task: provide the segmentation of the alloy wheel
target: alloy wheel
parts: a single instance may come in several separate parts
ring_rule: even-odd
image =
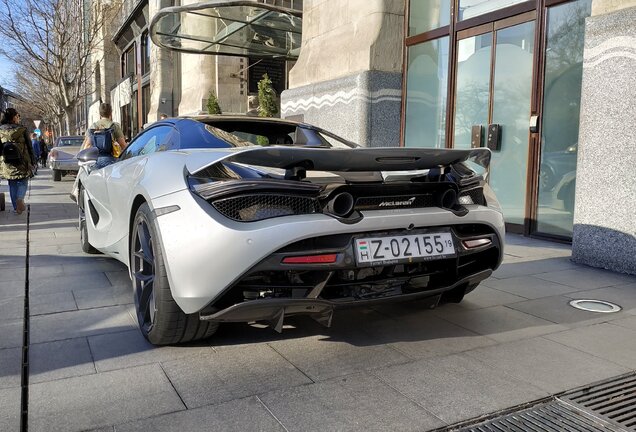
[[[149,228],[145,220],[139,220],[135,231],[136,233],[133,244],[133,274],[134,294],[138,321],[141,328],[146,333],[151,329],[154,323],[155,313],[156,309],[155,305],[154,284],[155,279],[154,262],[154,255],[152,239]]]

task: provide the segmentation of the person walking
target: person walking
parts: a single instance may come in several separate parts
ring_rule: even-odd
[[[25,127],[19,124],[20,120],[20,114],[13,108],[9,108],[1,114],[3,115],[0,121],[0,142],[2,146],[2,152],[0,158],[0,176],[8,180],[9,186],[9,190],[14,212],[21,214],[26,208],[24,200],[28,187],[28,179],[32,176],[32,172],[35,161],[31,141]]]
[[[102,168],[110,164],[114,163],[126,146],[123,132],[120,125],[112,120],[112,108],[110,104],[106,103],[101,103],[99,109],[100,115],[100,119],[93,123],[87,131],[81,150],[91,147],[93,145],[91,136],[94,131],[99,130],[111,130],[112,140],[112,151],[104,154],[101,150],[94,168],[97,169]]]
[[[31,135],[31,139],[34,159],[33,162],[34,169],[33,170],[34,174],[37,175],[38,167],[38,162],[41,156],[41,147],[40,142],[36,133],[32,133]]]
[[[46,167],[47,158],[48,156],[48,146],[45,140],[44,139],[40,139],[40,143],[41,155],[40,160],[42,168]]]

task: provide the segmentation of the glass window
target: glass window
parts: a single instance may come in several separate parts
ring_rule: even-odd
[[[447,89],[448,75],[449,37],[444,37],[409,47],[408,54],[406,93],[406,115],[404,136],[405,146],[410,147],[420,147],[443,148],[446,144],[445,130],[446,122]]]
[[[411,0],[410,5],[409,23],[408,36],[412,36],[418,34],[444,26],[449,25],[450,21],[450,0]]]
[[[472,127],[477,126],[487,127],[489,118],[489,109],[492,44],[492,32],[481,35],[471,37],[458,41],[457,50],[456,104],[454,122],[454,148],[470,148]]]
[[[136,74],[136,70],[135,47],[134,42],[131,47],[122,54],[122,78],[127,76]]]
[[[585,20],[591,13],[591,0],[579,0],[549,8],[547,14],[547,42],[546,46],[542,133],[541,146],[541,160],[539,176],[539,202],[537,218],[537,230],[542,233],[572,237],[573,215],[579,124]]]
[[[147,85],[142,88],[142,101],[143,109],[142,124],[144,124],[145,125],[148,121],[148,114],[150,110],[150,87],[151,86]]]
[[[150,38],[148,32],[143,32],[141,39],[141,47],[142,69],[142,74],[147,74],[150,70],[150,51],[151,43]]]
[[[528,0],[460,0],[459,11],[459,15],[458,19],[459,21],[471,18],[488,13],[523,2]]]
[[[160,146],[167,141],[167,138],[173,130],[171,126],[156,126],[145,131],[136,138],[128,147],[122,155],[121,160],[140,155],[144,155],[164,150],[169,146]]]

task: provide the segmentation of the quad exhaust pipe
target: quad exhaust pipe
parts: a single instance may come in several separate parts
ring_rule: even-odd
[[[354,197],[350,193],[346,192],[342,192],[335,195],[327,204],[325,208],[328,212],[336,216],[341,217],[347,217],[353,212],[355,203]]]

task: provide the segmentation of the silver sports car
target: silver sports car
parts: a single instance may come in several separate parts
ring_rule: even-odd
[[[95,152],[87,149],[80,154],[79,224],[83,249],[88,252],[100,251],[125,263],[130,271],[139,325],[144,336],[153,344],[171,344],[204,338],[213,334],[221,322],[267,321],[280,332],[285,316],[306,314],[329,326],[335,308],[430,297],[433,302],[458,302],[499,266],[503,253],[504,221],[497,201],[487,182],[490,151],[486,149],[458,150],[395,148],[362,148],[316,127],[290,121],[252,117],[204,116],[170,119],[154,123],[134,139],[115,164],[90,171]]]

